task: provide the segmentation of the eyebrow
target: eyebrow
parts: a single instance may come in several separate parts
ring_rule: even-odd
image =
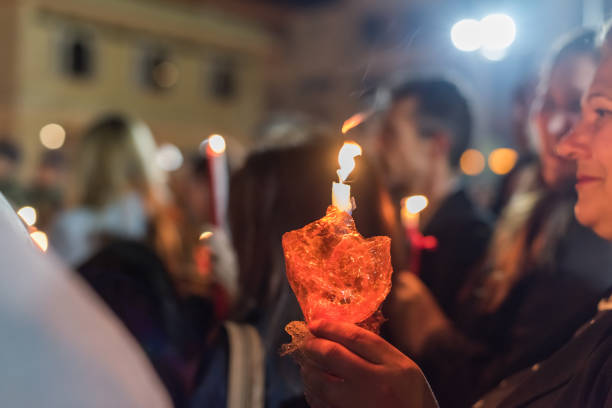
[[[609,95],[599,92],[597,92],[595,93],[589,94],[586,99],[584,100],[589,101],[596,98],[602,98],[610,100],[612,100],[612,96],[611,98]]]

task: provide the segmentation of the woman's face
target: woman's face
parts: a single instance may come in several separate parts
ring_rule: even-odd
[[[594,80],[583,101],[582,112],[582,117],[575,129],[558,145],[558,152],[564,157],[575,161],[577,166],[577,174],[576,189],[578,193],[578,200],[575,206],[575,213],[578,220],[584,225],[590,227],[599,235],[612,241],[612,53],[608,49],[604,54],[602,60],[597,69]]]
[[[546,83],[541,84],[534,102],[533,121],[538,139],[540,160],[542,167],[542,177],[547,186],[551,188],[564,185],[572,180],[575,174],[575,166],[573,162],[558,155],[556,149],[559,140],[571,129],[575,126],[580,117],[580,109],[581,100],[592,80],[596,69],[596,65],[592,57],[585,54],[572,54],[561,59],[552,69]]]

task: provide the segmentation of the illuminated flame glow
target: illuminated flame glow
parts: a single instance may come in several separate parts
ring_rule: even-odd
[[[203,231],[199,237],[199,240],[204,240],[208,239],[213,236],[213,232],[209,231],[205,231],[204,233]]]
[[[475,176],[479,174],[484,170],[485,166],[485,160],[484,156],[480,151],[473,149],[466,149],[460,158],[460,167],[464,174],[472,176]]]
[[[46,252],[48,248],[48,239],[46,234],[42,231],[35,231],[31,233],[30,232],[30,237],[39,248],[44,252]]]
[[[35,209],[30,206],[26,206],[21,208],[16,212],[19,216],[28,226],[32,226],[36,223],[37,219],[37,213]]]
[[[493,150],[489,156],[488,161],[489,166],[493,173],[499,175],[503,175],[509,173],[515,166],[518,159],[518,153],[514,149],[508,148],[500,148]]]
[[[370,115],[370,113],[368,112],[361,112],[352,116],[346,120],[344,122],[342,126],[342,134],[346,134],[348,132],[352,129],[364,122]]]
[[[226,149],[226,142],[222,135],[214,134],[208,138],[208,151],[214,155],[220,155],[224,153]]]
[[[354,158],[362,154],[362,149],[360,145],[355,142],[349,141],[345,142],[339,152],[338,159],[339,164],[340,168],[337,172],[339,177],[340,183],[344,182],[348,177],[355,167],[355,162]]]
[[[416,195],[408,197],[403,199],[403,207],[411,214],[417,214],[424,210],[428,205],[428,199],[423,195]]]

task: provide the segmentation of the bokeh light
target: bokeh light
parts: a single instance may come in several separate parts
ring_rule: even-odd
[[[36,223],[37,219],[37,213],[35,209],[30,206],[26,206],[21,208],[16,212],[19,216],[28,226],[32,226]]]
[[[31,233],[30,232],[30,237],[39,248],[44,252],[46,252],[48,248],[48,239],[46,234],[42,231],[35,231]]]
[[[403,206],[409,213],[413,214],[417,214],[424,210],[428,205],[428,200],[426,196],[422,195],[416,195],[408,197],[403,199]]]
[[[505,49],[494,49],[482,48],[480,51],[482,56],[491,61],[499,61],[503,60],[506,56],[507,54],[507,50]]]
[[[460,167],[463,173],[467,175],[474,176],[480,174],[484,170],[485,166],[485,158],[483,154],[479,151],[474,149],[467,149],[462,155],[460,159]]]
[[[43,146],[48,149],[53,150],[61,148],[64,144],[66,136],[66,133],[64,129],[61,125],[55,123],[51,123],[42,127],[39,134],[40,140]]]
[[[503,175],[509,173],[514,167],[518,159],[518,153],[514,149],[508,148],[499,148],[492,151],[488,157],[488,161],[489,167],[494,174]]]
[[[158,149],[156,155],[156,162],[158,166],[162,169],[166,171],[174,171],[178,169],[182,166],[183,162],[183,156],[179,148],[172,144],[167,143],[161,145]]]
[[[451,30],[451,39],[456,48],[462,51],[469,52],[478,50],[482,45],[481,29],[479,21],[472,19],[465,19],[456,23]]]
[[[505,14],[492,14],[485,17],[480,21],[480,25],[482,44],[482,48],[489,50],[501,50],[507,48],[514,42],[516,35],[516,27],[513,19],[509,16]]]

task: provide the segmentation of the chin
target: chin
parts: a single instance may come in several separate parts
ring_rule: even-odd
[[[597,213],[596,209],[583,207],[578,204],[575,205],[574,210],[577,221],[582,225],[591,229],[600,237],[609,241],[612,241],[612,223],[607,221],[601,217],[597,217]]]

